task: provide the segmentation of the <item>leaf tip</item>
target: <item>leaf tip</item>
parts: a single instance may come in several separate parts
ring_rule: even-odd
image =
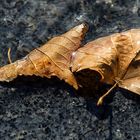
[[[88,24],[84,23],[81,24],[75,27],[75,29],[77,32],[85,34],[87,32],[88,28]]]

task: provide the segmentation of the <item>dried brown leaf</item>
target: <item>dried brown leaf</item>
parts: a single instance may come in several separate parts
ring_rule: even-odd
[[[102,37],[86,44],[84,47],[80,48],[81,41],[83,38],[87,29],[85,25],[81,24],[81,25],[77,26],[64,34],[53,38],[43,46],[32,51],[24,58],[15,62],[0,68],[0,81],[11,81],[19,75],[34,75],[43,77],[47,77],[49,78],[53,76],[57,76],[58,78],[63,80],[71,85],[76,89],[78,89],[78,86],[88,89],[90,86],[97,90],[98,87],[98,83],[105,83],[113,85],[108,92],[107,92],[99,99],[98,104],[102,104],[103,98],[107,95],[117,86],[131,91],[135,93],[140,95],[140,29],[134,29],[104,37]],[[74,76],[74,75],[76,75],[76,80]]]
[[[44,45],[42,47],[35,49],[28,54],[27,56],[20,60],[15,61],[15,62],[0,68],[0,81],[10,81],[14,79],[19,75],[35,75],[37,76],[50,78],[52,76],[56,76],[60,79],[62,79],[66,82],[73,86],[77,89],[77,83],[71,71],[70,70],[70,66],[71,56],[72,52],[76,50],[80,47],[81,41],[83,38],[87,29],[84,23],[80,25],[75,27],[69,31],[59,36],[53,38]]]
[[[126,74],[123,79],[124,80],[120,82],[119,85],[119,86],[123,88],[131,91],[138,94],[139,96],[140,94],[140,54],[137,55],[137,56],[133,61],[129,67],[129,68]]]
[[[114,34],[109,36],[100,38],[88,43],[84,47],[79,49],[74,53],[73,58],[72,66],[72,70],[74,73],[78,73],[86,69],[92,70],[98,72],[101,76],[101,82],[109,84],[114,84],[113,88],[111,90],[118,85],[120,87],[125,88],[138,94],[140,94],[140,54],[139,56],[140,48],[140,30],[138,29],[133,29],[125,32],[119,33]],[[109,93],[105,94],[106,95]]]

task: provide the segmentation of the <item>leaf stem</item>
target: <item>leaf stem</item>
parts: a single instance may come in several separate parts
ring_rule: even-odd
[[[11,48],[8,48],[8,53],[7,51],[8,59],[8,60],[11,65],[12,62],[10,52],[11,54]]]
[[[97,106],[102,105],[103,101],[104,98],[116,87],[118,83],[116,82],[104,95],[100,97],[97,103]]]

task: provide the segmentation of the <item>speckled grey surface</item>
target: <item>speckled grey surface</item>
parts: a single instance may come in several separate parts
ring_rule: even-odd
[[[62,82],[53,80],[49,81],[45,79],[24,80],[22,77],[18,80],[11,83],[13,84],[0,84],[0,140],[26,140],[30,139],[37,140],[127,140],[125,139],[134,140],[140,140],[140,97],[132,94],[126,91],[117,90],[113,92],[112,97],[109,96],[103,107],[96,107],[96,102],[91,99],[87,99],[75,95],[72,88]],[[84,41],[87,42],[98,37],[125,30],[132,28],[140,27],[140,10],[137,0],[64,0],[14,0],[0,0],[0,64],[2,65],[7,64],[7,51],[9,47],[13,50],[11,52],[13,61],[23,57],[32,49],[41,45],[54,36],[62,33],[74,26],[85,21],[88,22],[90,28]]]

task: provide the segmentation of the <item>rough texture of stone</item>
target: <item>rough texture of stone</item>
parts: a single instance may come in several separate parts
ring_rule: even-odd
[[[32,139],[41,140],[101,140],[140,140],[140,97],[132,94],[126,91],[117,90],[112,93],[112,98],[111,96],[106,100],[105,105],[101,107],[97,107],[95,101],[91,99],[87,99],[75,95],[74,90],[64,83],[57,80],[55,81],[49,81],[45,79],[36,78],[27,80],[21,77],[18,81],[14,81],[10,84],[0,85],[0,140],[28,140]],[[89,31],[84,41],[84,43],[94,39],[98,37],[107,35],[112,33],[126,30],[132,28],[140,28],[140,10],[138,0],[71,0],[22,0],[0,0],[0,64],[3,65],[8,63],[7,52],[8,48],[11,48],[11,56],[13,61],[23,57],[32,49],[41,45],[54,36],[62,33],[74,26],[85,21],[89,24]]]

